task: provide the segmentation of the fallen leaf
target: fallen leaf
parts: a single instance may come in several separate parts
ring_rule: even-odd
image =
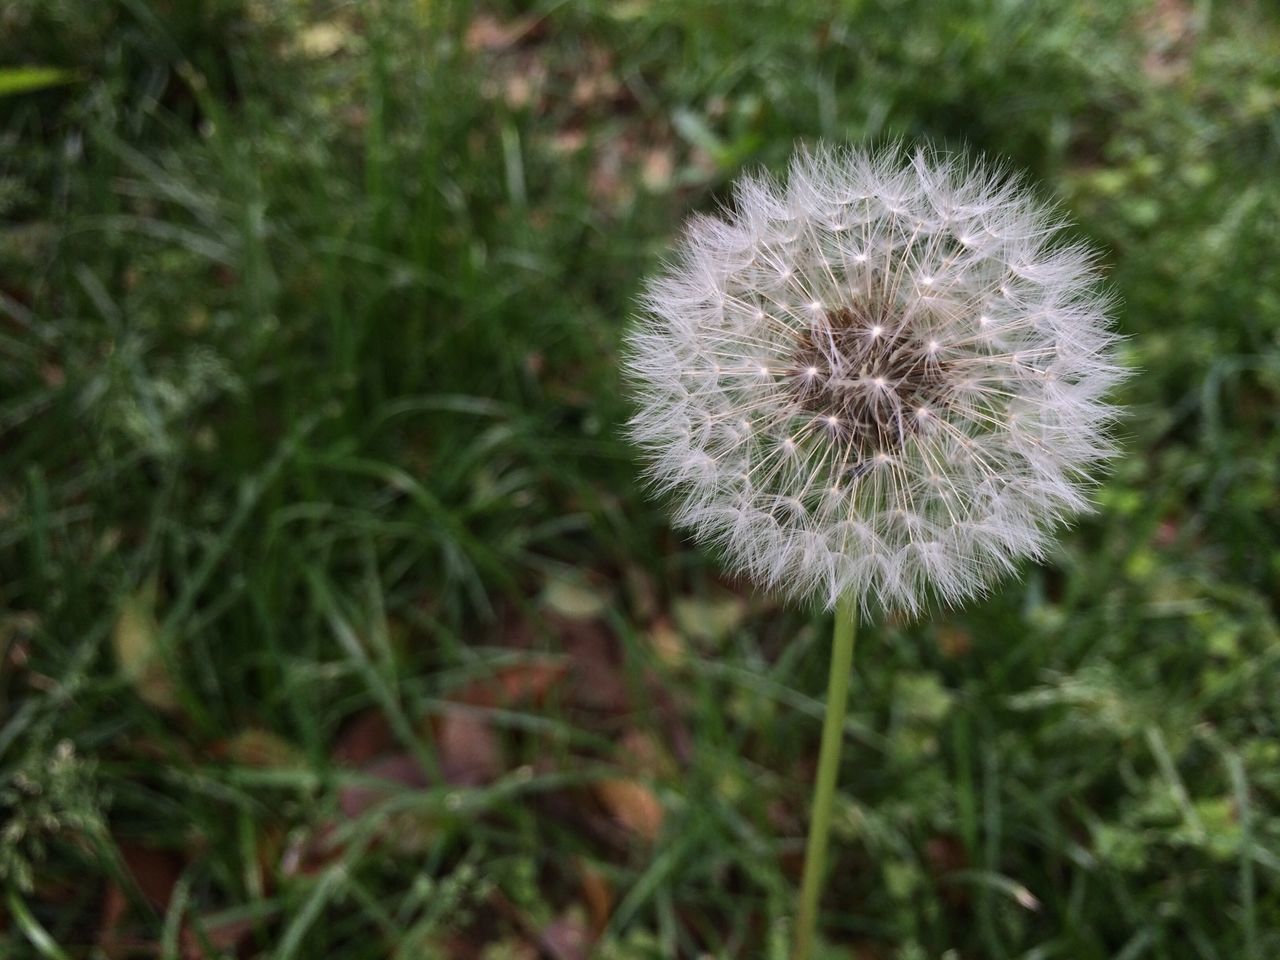
[[[319,59],[333,55],[343,49],[347,44],[350,37],[350,31],[339,23],[331,21],[312,25],[298,33],[296,45],[299,52],[308,57]]]
[[[303,758],[296,747],[275,734],[261,729],[250,728],[241,731],[231,738],[214,745],[213,752],[215,756],[244,766],[268,769],[294,767],[303,764]]]
[[[1167,517],[1161,520],[1152,539],[1156,547],[1162,549],[1168,549],[1176,545],[1181,533],[1181,525],[1177,519],[1171,517]]]
[[[972,648],[972,638],[969,632],[963,628],[950,625],[945,625],[938,628],[937,635],[937,641],[941,654],[948,659],[958,659],[968,654]]]
[[[254,920],[248,919],[217,920],[210,917],[190,920],[182,926],[180,940],[183,960],[219,960],[235,950],[254,930]]]
[[[610,62],[607,57],[599,57],[593,56],[586,72],[580,74],[576,77],[570,96],[571,102],[580,107],[585,107],[601,101],[610,101],[617,97],[621,90],[621,84],[610,69]]]
[[[156,587],[154,578],[123,601],[113,632],[113,645],[118,665],[123,676],[131,683],[142,700],[155,708],[167,712],[177,711],[179,705],[176,685],[168,670],[160,645],[161,631],[155,614],[156,598]]]
[[[8,669],[16,671],[26,667],[30,656],[31,641],[40,623],[40,618],[36,613],[29,611],[19,611],[0,617],[0,651],[4,652],[0,664],[0,676]]]
[[[613,888],[606,876],[598,869],[582,858],[578,858],[577,864],[583,898],[588,910],[591,927],[597,937],[607,928],[614,904],[614,893]]]
[[[651,672],[646,678],[650,698],[655,709],[666,747],[672,757],[681,765],[687,766],[693,761],[694,739],[688,727],[687,719],[694,711],[690,703],[688,694],[668,683],[662,678]]]
[[[467,956],[478,953],[480,960],[544,960],[538,948],[521,935],[512,935],[499,940],[485,944],[482,951],[473,946],[466,949],[470,950]],[[419,954],[419,956],[442,957],[453,959],[464,955],[458,952],[459,948],[456,944],[450,952]]]
[[[643,730],[633,728],[624,733],[617,746],[617,752],[627,770],[638,775],[651,778],[669,776],[675,773],[674,764],[670,755],[655,736]]]
[[[630,205],[634,195],[633,182],[624,169],[633,149],[622,137],[616,137],[597,143],[592,168],[588,178],[588,192],[593,201],[614,213]]]
[[[584,919],[574,910],[570,910],[555,920],[542,931],[539,938],[542,950],[553,960],[586,960],[594,939]]]
[[[1143,69],[1150,78],[1158,83],[1166,83],[1184,76],[1190,66],[1201,25],[1195,7],[1187,0],[1156,0],[1138,20],[1138,30],[1146,41],[1147,50],[1142,62]]]
[[[395,741],[389,722],[384,713],[376,709],[369,709],[348,720],[332,751],[332,757],[335,762],[348,766],[363,766],[389,750]]]
[[[666,190],[671,186],[674,170],[674,161],[672,148],[668,145],[653,147],[646,151],[641,168],[641,179],[646,188],[651,192],[661,192]]]
[[[672,612],[677,626],[683,635],[717,646],[743,623],[747,612],[745,599],[739,595],[727,593],[719,593],[706,596],[689,596],[677,598],[672,605]]]
[[[578,128],[567,128],[555,132],[548,138],[548,148],[553,154],[562,155],[570,155],[579,151],[587,144],[587,135],[584,129]]]
[[[534,98],[534,81],[525,73],[514,73],[506,78],[502,87],[503,101],[513,110],[522,108],[528,105]]]
[[[114,957],[118,949],[119,939],[118,929],[128,910],[128,901],[123,891],[116,883],[112,882],[106,887],[98,923],[97,946],[107,957]]]
[[[477,786],[492,782],[504,769],[499,743],[488,720],[474,711],[455,708],[447,710],[437,721],[435,745],[442,775],[448,784],[460,786]]]
[[[120,843],[120,852],[130,874],[138,888],[152,905],[162,910],[166,907],[183,869],[183,857],[174,851],[151,848],[132,843]]]
[[[404,789],[420,789],[428,786],[429,780],[418,759],[406,754],[397,754],[371,763],[361,771],[369,780],[383,782],[347,785],[339,791],[339,807],[348,818],[355,818]]]
[[[371,781],[382,781],[343,787],[339,794],[339,806],[344,814],[353,819],[365,814],[404,791],[420,790],[432,782],[417,759],[407,754],[398,754],[375,762],[362,771]],[[417,854],[426,850],[439,839],[438,817],[433,812],[411,809],[401,809],[378,814],[376,825],[381,840],[401,854]]]
[[[970,861],[966,847],[958,837],[947,835],[940,835],[930,838],[925,845],[925,860],[935,880],[942,880],[955,873],[969,869]],[[946,900],[954,905],[962,906],[970,902],[969,890],[962,885],[946,884],[941,889]]]
[[[572,665],[571,700],[584,708],[615,713],[625,711],[628,707],[630,696],[627,682],[621,661],[621,647],[613,633],[600,621],[552,620],[552,625],[560,635],[562,646]]]
[[[625,571],[624,580],[633,618],[640,622],[648,622],[658,614],[658,587],[653,577],[645,570],[637,565],[631,565]]]
[[[575,620],[589,620],[598,617],[606,611],[609,605],[609,597],[607,591],[593,587],[582,581],[565,578],[552,578],[547,582],[542,595],[543,603],[553,611],[568,619]]]
[[[509,708],[522,705],[540,704],[546,697],[566,676],[570,665],[562,658],[543,658],[530,660],[498,668],[492,675],[478,679],[451,693],[449,699],[472,706],[494,708]]]
[[[126,840],[118,844],[122,862],[133,885],[156,913],[163,916],[184,866],[183,858],[175,852],[150,848]],[[104,955],[112,959],[133,956],[137,945],[128,937],[122,935],[121,928],[131,909],[130,900],[122,888],[113,881],[105,890],[98,925],[97,946]]]
[[[647,635],[648,643],[658,661],[668,667],[679,667],[687,661],[687,648],[680,633],[668,618],[662,616],[652,625]]]
[[[613,819],[629,832],[649,842],[655,841],[661,832],[665,816],[665,812],[660,800],[651,788],[643,782],[632,778],[616,778],[599,781],[594,785],[597,798]]]
[[[333,750],[333,758],[346,767],[358,769],[366,782],[350,783],[339,790],[339,807],[345,817],[354,819],[366,814],[404,790],[419,790],[433,784],[472,787],[490,783],[505,770],[501,744],[485,711],[541,702],[569,670],[565,659],[543,657],[504,666],[453,691],[443,709],[420,729],[422,736],[430,741],[436,765],[425,769],[417,756],[396,748],[396,739],[383,712],[369,709],[349,722]],[[378,828],[383,841],[403,853],[423,849],[438,834],[436,818],[418,810],[395,812]],[[283,868],[286,873],[306,872],[312,862],[325,860],[324,837],[290,845]]]
[[[280,857],[280,871],[283,876],[292,877],[301,875],[314,876],[333,864],[341,857],[342,849],[337,840],[338,826],[334,821],[322,821],[308,832],[294,834]]]
[[[469,24],[465,33],[464,44],[469,52],[500,52],[508,49],[534,34],[541,26],[541,18],[532,16],[521,17],[507,21],[502,21],[492,15],[480,14],[473,18]]]

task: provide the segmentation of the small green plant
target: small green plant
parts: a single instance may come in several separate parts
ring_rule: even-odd
[[[80,757],[69,739],[57,743],[52,750],[30,751],[22,764],[0,776],[0,886],[11,884],[24,894],[32,892],[39,868],[56,846],[84,849],[106,837],[102,808],[105,799],[99,790],[93,761]]]

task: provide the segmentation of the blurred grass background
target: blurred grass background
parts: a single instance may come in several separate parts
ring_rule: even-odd
[[[781,167],[796,141],[873,142],[896,136],[989,152],[1041,181],[1103,249],[1131,365],[1125,459],[1056,555],[987,602],[919,624],[883,624],[863,632],[823,926],[828,958],[1202,958],[1268,960],[1280,949],[1280,16],[1264,1],[855,0],[789,3],[646,0],[468,4],[437,0],[4,0],[0,23],[0,952],[7,957],[538,958],[785,957],[824,691],[826,623],[727,580],[644,498],[627,444],[616,353],[639,287],[691,210],[712,210],[744,166]]]

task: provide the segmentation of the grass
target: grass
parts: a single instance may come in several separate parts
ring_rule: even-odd
[[[828,623],[719,579],[715,560],[673,534],[636,481],[615,357],[638,287],[691,210],[712,209],[744,165],[780,166],[797,141],[920,138],[994,153],[1043,182],[1104,250],[1132,365],[1125,459],[1055,556],[985,602],[926,623],[863,627],[821,927],[829,958],[1208,958],[1260,960],[1280,954],[1280,441],[1274,423],[1280,395],[1280,20],[1263,4],[994,2],[502,4],[129,0],[13,0],[0,15],[0,473],[0,947],[4,957],[583,957],[720,957],[785,957],[821,721]]]

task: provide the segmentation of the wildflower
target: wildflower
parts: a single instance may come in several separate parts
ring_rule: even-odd
[[[1108,430],[1116,412],[1105,395],[1123,375],[1092,249],[1062,240],[1064,218],[1000,170],[937,153],[889,148],[876,153],[825,149],[797,156],[784,183],[762,174],[738,180],[731,214],[693,219],[674,260],[646,289],[644,319],[628,340],[627,370],[640,406],[630,425],[657,488],[674,496],[677,522],[720,548],[735,567],[766,587],[833,607],[841,600],[915,614],[931,595],[950,605],[984,592],[1022,558],[1042,556],[1054,528],[1089,507],[1090,473],[1115,452]]]

